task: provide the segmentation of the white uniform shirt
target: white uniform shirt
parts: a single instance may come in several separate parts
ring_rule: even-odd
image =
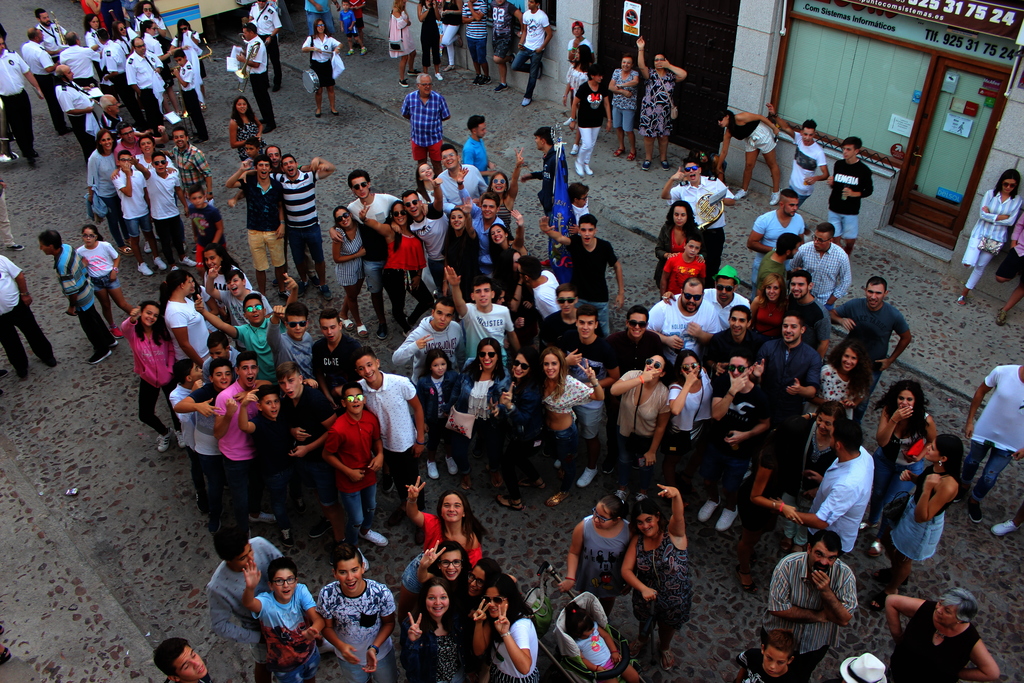
[[[101,45],[96,30],[91,29],[85,33],[84,38],[84,43],[87,48],[91,48],[95,45]]]
[[[22,273],[21,269],[6,257],[0,256],[0,315],[4,315],[12,311],[21,302],[21,296],[19,287],[15,279]]]
[[[50,27],[45,27],[41,24],[37,23],[36,28],[41,31],[42,37],[42,45],[43,49],[49,52],[66,49],[66,46],[62,44],[63,42],[62,36],[66,35],[67,31],[62,28],[57,26],[51,21]]]
[[[156,57],[157,59],[164,54],[161,44],[156,37],[145,32],[141,37],[146,47],[147,54]]]
[[[75,46],[70,46],[60,53],[59,63],[70,67],[75,78],[89,78],[95,76],[95,72],[94,65],[100,63],[100,53],[101,52],[77,45]]]
[[[141,89],[152,89],[155,95],[163,92],[163,82],[157,71],[160,66],[159,60],[149,55],[141,56],[134,50],[132,55],[126,59],[126,66],[127,84],[136,85]]]
[[[56,95],[63,112],[67,113],[71,110],[92,108],[92,102],[84,92],[73,84],[61,83],[56,86]]]
[[[268,2],[265,7],[261,8],[258,2],[254,2],[250,7],[249,17],[256,26],[258,35],[266,37],[274,33],[274,29],[280,29],[282,25],[277,8],[276,8]]]
[[[130,44],[120,40],[109,40],[101,46],[101,67],[109,73],[116,73],[123,74],[126,70],[126,61],[131,52]]]
[[[28,65],[17,52],[6,50],[0,56],[0,95],[7,96],[16,95],[24,90],[24,83],[23,74],[30,71]]]
[[[256,48],[254,55],[249,61],[258,63],[259,67],[250,67],[250,74],[264,74],[267,70],[267,56],[266,45],[258,35],[257,37],[246,43],[245,52],[242,56],[243,60],[255,44]]]
[[[141,33],[141,23],[144,21],[150,21],[154,23],[159,31],[167,31],[166,26],[163,19],[154,15],[147,15],[143,13],[136,18],[133,28],[137,34]]]
[[[179,73],[180,79],[186,84],[182,86],[182,91],[190,91],[195,90],[196,84],[196,75],[197,75],[193,69],[191,64],[187,63],[182,67],[180,68]]]
[[[666,202],[670,204],[676,201],[686,201],[696,213],[697,198],[709,193],[716,194],[722,190],[726,190],[726,198],[733,199],[734,195],[721,180],[701,176],[699,185],[695,187],[688,182],[670,189],[670,199]],[[722,216],[707,228],[711,229],[725,228],[725,215],[724,210]],[[699,226],[701,221],[695,218]]]
[[[42,76],[51,75],[53,71],[46,70],[54,66],[52,58],[46,52],[41,44],[29,41],[22,45],[21,50],[21,56],[29,67],[29,70],[36,76]]]

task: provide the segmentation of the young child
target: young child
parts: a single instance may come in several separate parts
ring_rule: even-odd
[[[188,216],[191,222],[196,246],[196,256],[197,268],[202,275],[205,268],[203,256],[205,248],[212,243],[216,243],[226,247],[226,242],[224,238],[224,226],[221,214],[217,208],[209,203],[204,185],[197,183],[188,188],[189,197]]]
[[[737,656],[737,663],[741,666],[734,683],[765,683],[770,680],[776,683],[791,683],[800,679],[789,668],[794,659],[795,640],[792,632],[784,629],[774,629],[768,633],[767,641],[758,649],[753,647]]]
[[[700,254],[703,243],[703,238],[699,232],[686,234],[686,243],[682,252],[678,252],[667,259],[661,278],[660,288],[662,293],[669,292],[673,295],[677,296],[681,294],[683,285],[690,277],[697,277],[704,281],[706,274],[706,267],[704,258]]]
[[[153,659],[155,665],[161,672],[167,676],[167,681],[175,683],[213,683],[203,659],[184,638],[170,638],[165,640],[154,650]]]
[[[268,337],[270,308],[264,296],[258,292],[251,292],[242,299],[243,314],[246,322],[241,325],[231,325],[224,322],[204,308],[201,313],[209,323],[229,337],[237,340],[238,346],[256,352],[258,358],[259,372],[258,379],[272,382],[276,380],[274,355]],[[296,285],[287,273],[284,278],[293,298],[295,293],[291,288]],[[228,281],[230,286],[232,281],[237,282],[237,278]],[[228,295],[229,300],[235,298]]]
[[[205,479],[202,468],[200,459],[195,449],[195,417],[193,413],[186,413],[179,416],[180,428],[180,433],[190,460],[192,481],[196,489],[196,504],[199,510],[205,514],[209,513],[209,506]],[[186,358],[175,362],[172,368],[172,378],[175,384],[168,397],[172,409],[182,400],[188,397],[195,390],[203,385],[202,376],[202,369],[190,359]]]
[[[323,587],[318,596],[316,609],[326,622],[323,636],[335,649],[339,655],[340,679],[344,683],[363,683],[369,679],[367,673],[373,673],[374,683],[398,683],[397,666],[391,636],[395,627],[395,604],[392,592],[385,584],[364,579],[364,561],[357,548],[347,543],[341,543],[334,547],[331,559],[335,581]]]
[[[426,451],[428,476],[432,479],[439,479],[436,461],[436,453],[441,440],[445,435],[445,426],[451,404],[451,393],[458,375],[456,371],[449,368],[449,360],[445,350],[435,347],[427,352],[423,366],[423,374],[418,378],[416,386],[417,394],[424,411],[424,418],[427,428],[427,446]],[[448,452],[446,462],[449,473],[453,475],[458,473],[458,466]]]
[[[270,493],[271,505],[282,536],[282,545],[288,549],[294,546],[292,526],[287,514],[287,504],[289,483],[295,473],[296,461],[289,454],[294,441],[288,422],[278,419],[281,408],[280,388],[275,384],[269,384],[247,393],[241,400],[241,408],[238,412],[238,425],[241,432],[254,435],[254,441],[265,484]],[[256,400],[260,412],[250,421],[245,408]]]
[[[200,144],[206,142],[209,138],[204,116],[200,91],[196,86],[203,86],[200,72],[190,65],[183,49],[179,48],[172,51],[172,58],[177,66],[171,70],[179,85],[184,107],[195,128],[196,135]]]
[[[312,365],[312,355],[313,339],[308,331],[309,309],[303,302],[293,302],[283,306],[274,306],[268,336],[273,349],[277,365],[291,360],[299,366],[302,376],[309,386],[317,387],[314,377]]]
[[[356,16],[348,0],[342,0],[339,15],[339,21],[343,27],[343,31],[347,39],[348,49],[346,54],[350,56],[354,55],[356,46],[362,47],[359,37],[359,33],[356,24]]]
[[[379,419],[371,412],[365,409],[365,397],[363,387],[354,381],[344,385],[342,389],[342,401],[345,411],[334,423],[329,430],[323,452],[323,459],[335,469],[336,485],[346,512],[345,542],[355,546],[361,537],[378,546],[385,546],[389,541],[371,528],[376,505],[376,476],[383,464],[383,449]]]
[[[104,241],[96,226],[86,223],[81,232],[84,244],[76,249],[77,254],[87,263],[88,274],[97,298],[100,303],[111,334],[116,338],[122,338],[122,332],[114,323],[111,304],[111,298],[126,314],[131,312],[132,308],[123,295],[119,278],[120,255],[109,242]]]
[[[607,630],[598,626],[585,610],[573,604],[566,611],[566,633],[575,640],[580,650],[585,665],[590,671],[597,672],[612,670],[623,658],[619,646]],[[637,670],[629,665],[620,677],[629,683],[638,683],[640,679]],[[598,681],[605,680],[597,676]]]
[[[207,384],[210,380],[210,365],[212,361],[218,358],[223,358],[229,360],[233,370],[239,351],[230,344],[230,340],[226,334],[217,329],[209,334],[207,341],[207,347],[209,352],[209,356],[204,362],[202,370],[202,381]],[[232,383],[234,380],[234,376],[232,371]]]
[[[315,603],[306,585],[297,582],[297,567],[289,557],[279,557],[270,562],[267,571],[271,591],[254,596],[254,590],[259,583],[261,574],[255,563],[250,563],[243,568],[246,587],[242,596],[242,606],[251,611],[253,617],[258,619],[267,648],[266,668],[275,675],[278,683],[292,683],[313,682],[321,659],[316,642],[325,626],[325,621],[317,612]]]
[[[352,10],[354,15],[354,27],[356,35],[352,37],[359,48],[359,55],[364,55],[368,52],[363,39],[363,29],[364,25],[363,16],[363,8],[367,0],[348,0],[348,3]]]

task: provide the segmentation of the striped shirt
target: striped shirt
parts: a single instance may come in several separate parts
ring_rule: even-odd
[[[94,304],[94,294],[85,260],[68,244],[63,244],[60,253],[54,257],[54,266],[58,276],[62,291],[65,296],[77,295],[74,305],[79,310],[88,310]]]
[[[290,228],[300,229],[318,227],[318,221],[315,188],[317,180],[315,172],[299,172],[293,181],[284,174],[274,174],[273,177],[282,184],[286,224]]]
[[[472,21],[466,25],[466,38],[474,40],[486,40],[488,35],[487,16],[489,13],[489,9],[487,0],[473,0],[473,9],[484,15],[484,19],[477,21]],[[464,17],[471,17],[472,13],[467,2],[463,7],[462,12]]]
[[[807,562],[809,556],[807,552],[797,552],[789,555],[780,560],[772,574],[768,604],[762,622],[762,627],[767,633],[776,628],[791,630],[797,643],[796,653],[801,654],[817,650],[827,645],[834,647],[838,644],[839,625],[829,621],[818,623],[802,623],[789,620],[772,614],[795,607],[817,611],[824,607],[820,593],[808,577]],[[838,599],[852,615],[858,606],[856,579],[851,569],[842,560],[836,560],[830,572],[830,587]]]

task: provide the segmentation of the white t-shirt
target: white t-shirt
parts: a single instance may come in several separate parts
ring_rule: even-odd
[[[173,218],[180,214],[176,202],[176,195],[175,188],[182,187],[178,171],[171,171],[166,178],[162,178],[154,171],[147,181],[148,194],[150,203],[150,213],[152,218],[156,220]]]
[[[705,300],[692,316],[685,316],[680,310],[678,304],[679,295],[672,298],[667,302],[661,301],[651,308],[649,322],[649,329],[666,336],[677,336],[683,339],[685,349],[692,350],[702,357],[703,347],[696,338],[686,332],[687,325],[691,322],[697,323],[706,332],[713,334],[723,329],[719,318],[712,307]],[[665,345],[664,352],[667,362],[674,363],[678,352]]]
[[[543,319],[560,310],[556,300],[557,296],[556,290],[559,284],[554,274],[549,271],[542,271],[542,276],[547,277],[547,282],[538,286],[533,289],[535,306]]]
[[[377,193],[374,197],[366,216],[382,223],[386,222],[392,206],[398,199],[391,195]],[[348,205],[348,209],[354,222],[360,223],[359,217],[363,206],[362,202],[357,198]]]
[[[545,33],[544,29],[550,25],[548,17],[544,11],[539,9],[535,12],[527,11],[522,14],[523,21],[527,34],[526,38],[523,44],[525,48],[535,51],[541,48],[544,43],[545,37]]]
[[[0,316],[10,312],[19,304],[21,297],[19,287],[15,279],[23,271],[6,257],[0,255]]]
[[[593,53],[594,48],[591,42],[588,38],[583,38],[580,42],[579,46],[586,45]],[[571,52],[574,48],[573,44],[575,40],[575,36],[574,36],[568,40],[567,45],[567,53]]]
[[[194,304],[189,301],[183,303],[168,301],[165,311],[165,322],[169,330],[183,327],[187,329],[188,341],[197,354],[204,360],[210,355],[207,346],[207,341],[209,334],[204,317],[196,310]],[[176,338],[174,338],[176,361],[188,357],[181,348]]]
[[[803,184],[805,179],[818,174],[819,168],[827,165],[826,157],[823,149],[819,143],[815,141],[808,145],[804,145],[802,137],[798,133],[795,137],[795,150],[790,179],[790,187],[798,194],[804,196],[811,195],[815,186]]]
[[[694,424],[711,418],[712,388],[709,376],[702,369],[701,374],[701,389],[695,393],[689,393],[686,397],[682,411],[677,415],[672,416],[669,421],[673,429],[680,431],[689,431],[693,429]],[[673,383],[669,388],[669,402],[674,401],[682,391],[683,385],[679,383]]]
[[[479,311],[475,305],[469,304],[467,314],[462,321],[466,337],[466,350],[467,356],[475,357],[478,344],[483,338],[492,337],[502,344],[502,355],[503,363],[506,359],[506,352],[504,346],[505,334],[514,332],[514,327],[509,310],[506,306],[494,304],[490,312],[484,313]]]
[[[521,673],[513,664],[505,644],[504,638],[492,654],[492,666],[496,667],[510,677],[518,679],[529,678],[537,668],[538,654],[538,640],[536,631],[532,621],[526,618],[519,618],[510,627],[511,637],[519,648],[529,650],[531,658],[531,667],[526,674]]]
[[[724,198],[734,199],[734,195],[722,181],[716,178],[701,176],[699,185],[695,187],[688,182],[670,189],[670,199],[665,202],[669,205],[676,201],[686,201],[691,207],[696,213],[697,201],[701,196],[709,193],[716,194],[723,190],[727,191]],[[725,227],[725,213],[724,210],[720,218],[710,225],[707,229],[717,229]]]
[[[187,446],[195,451],[195,427],[194,418],[197,413],[186,413],[182,414],[178,414],[182,436]],[[168,399],[172,408],[179,402],[190,395],[192,390],[187,389],[177,384],[174,389],[169,394]]]
[[[717,292],[715,288],[709,288],[704,290],[704,297],[702,301],[702,307],[706,306],[710,306],[720,320],[720,326],[718,332],[727,328],[731,309],[736,306],[742,305],[749,308],[751,302],[734,290],[733,295],[733,299],[727,307],[722,307],[717,300]]]
[[[361,595],[350,598],[344,595],[338,581],[327,584],[319,592],[316,609],[319,614],[326,619],[333,619],[335,631],[340,639],[354,648],[354,654],[360,658],[359,665],[365,665],[365,653],[379,633],[381,626],[381,617],[386,617],[395,613],[395,604],[393,595],[388,587],[381,583],[367,579],[365,589]],[[393,640],[389,637],[379,646],[378,661],[393,651]]]
[[[126,219],[137,219],[149,214],[149,209],[145,197],[146,179],[138,169],[131,168],[131,197],[126,196],[123,191],[128,181],[123,171],[118,173],[114,178],[112,182],[121,201],[123,214]]]
[[[979,443],[990,441],[998,448],[1013,451],[1024,448],[1024,386],[1019,375],[1020,365],[1005,365],[994,368],[985,379],[985,385],[994,388],[994,392],[990,395],[981,417],[977,419],[972,440]]]
[[[108,242],[102,241],[98,241],[95,248],[89,249],[84,245],[77,248],[76,251],[81,258],[86,262],[88,268],[88,272],[91,277],[97,277],[105,275],[111,272],[118,257],[118,253]]]

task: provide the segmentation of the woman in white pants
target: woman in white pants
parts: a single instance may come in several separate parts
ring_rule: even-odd
[[[572,103],[570,128],[578,128],[580,135],[580,147],[575,166],[578,175],[595,175],[589,165],[600,129],[603,121],[607,130],[611,131],[611,98],[600,88],[603,77],[601,67],[593,64],[588,70],[588,80],[577,89]]]
[[[980,211],[980,217],[973,229],[962,261],[963,265],[973,269],[956,303],[960,305],[966,305],[968,296],[980,280],[988,263],[997,255],[1006,241],[1008,230],[1015,220],[1022,204],[1022,198],[1017,195],[1022,177],[1016,169],[1008,169],[1002,173],[994,188],[985,193]]]
[[[441,13],[441,19],[444,26],[444,30],[441,37],[441,46],[445,48],[447,52],[449,64],[442,71],[452,71],[455,67],[455,47],[454,42],[458,36],[459,30],[463,22],[462,10],[458,0],[444,0]]]

